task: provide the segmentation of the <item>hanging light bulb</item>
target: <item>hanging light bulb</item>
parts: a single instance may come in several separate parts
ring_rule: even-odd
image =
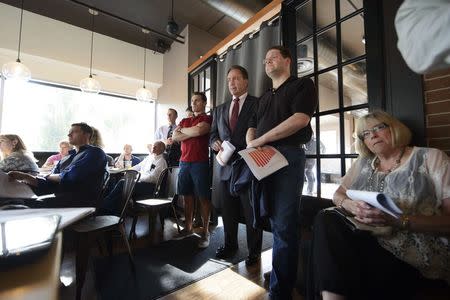
[[[90,71],[89,76],[85,78],[80,81],[80,88],[82,92],[87,93],[97,94],[99,93],[101,89],[101,85],[100,84],[97,80],[92,77],[92,68],[93,48],[94,26],[94,16],[98,15],[98,12],[92,9],[89,9],[89,13],[92,15],[91,28],[91,39],[90,60]]]
[[[143,87],[138,89],[136,93],[136,99],[139,101],[143,101],[150,102],[152,99],[152,92],[145,87],[146,66],[146,49],[147,51],[146,44],[147,39],[145,35],[144,50],[144,66],[143,83]],[[148,34],[150,32],[149,31],[145,29],[141,29],[144,34]]]
[[[20,59],[21,37],[22,30],[23,12],[23,0],[22,0],[21,5],[21,12],[20,21],[19,36],[18,51],[18,55],[16,61],[9,62],[3,65],[2,72],[3,76],[7,79],[12,79],[24,81],[28,81],[31,77],[31,73],[29,69],[25,65],[21,63]]]

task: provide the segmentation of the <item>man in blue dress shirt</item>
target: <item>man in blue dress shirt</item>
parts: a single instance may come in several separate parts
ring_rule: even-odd
[[[65,158],[61,160],[53,170],[51,174],[44,177],[38,176],[33,176],[20,172],[13,171],[8,173],[11,178],[23,181],[32,187],[37,195],[41,195],[54,193],[57,196],[48,200],[42,205],[48,207],[72,207],[95,206],[95,204],[101,188],[107,164],[106,156],[103,150],[97,147],[89,145],[89,140],[92,133],[92,129],[87,123],[73,123],[68,135],[69,139],[69,143],[75,147]]]

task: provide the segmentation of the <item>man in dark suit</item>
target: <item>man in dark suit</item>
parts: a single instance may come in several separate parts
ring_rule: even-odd
[[[217,152],[222,149],[221,145],[223,141],[229,141],[236,149],[234,154],[225,166],[221,166],[219,170],[220,179],[219,183],[221,186],[219,190],[223,191],[222,214],[225,237],[224,245],[218,248],[216,252],[216,258],[223,259],[231,258],[235,253],[238,247],[237,237],[241,203],[246,221],[247,237],[247,242],[249,254],[246,260],[246,265],[249,266],[259,261],[261,253],[262,237],[262,230],[253,228],[253,215],[252,210],[247,192],[240,194],[239,197],[232,197],[229,192],[229,188],[232,162],[240,156],[236,152],[246,148],[245,134],[248,128],[248,123],[256,108],[257,98],[248,95],[248,74],[246,69],[240,66],[234,65],[228,71],[227,76],[228,88],[233,98],[214,109],[213,116],[213,121],[210,134],[210,145],[213,150]]]

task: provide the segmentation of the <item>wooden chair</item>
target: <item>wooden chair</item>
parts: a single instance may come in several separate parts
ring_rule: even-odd
[[[134,264],[131,249],[126,235],[124,223],[125,212],[132,195],[136,183],[140,177],[140,172],[133,170],[127,170],[124,174],[124,182],[121,200],[121,212],[120,216],[106,215],[96,215],[91,218],[86,219],[72,226],[71,229],[77,233],[76,266],[76,299],[81,299],[81,293],[85,278],[88,262],[90,248],[94,241],[100,236],[108,233],[119,232],[127,248],[132,269],[134,273]],[[111,256],[112,253],[112,243],[109,250]]]
[[[179,167],[170,167],[163,170],[159,177],[155,188],[154,197],[149,199],[137,200],[135,203],[137,208],[143,210],[148,214],[149,224],[149,231],[151,234],[155,227],[157,215],[159,215],[162,232],[164,229],[164,219],[161,215],[161,210],[165,208],[171,207],[176,220],[178,232],[181,232],[179,225],[178,219],[174,204],[178,196],[177,193],[177,183]],[[134,216],[132,228],[130,231],[130,238],[136,238],[135,227],[137,220],[137,216]]]

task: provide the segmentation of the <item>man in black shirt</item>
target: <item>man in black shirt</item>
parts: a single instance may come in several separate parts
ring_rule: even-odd
[[[296,280],[298,257],[298,214],[299,196],[303,186],[305,159],[305,154],[302,146],[310,140],[312,133],[310,120],[317,107],[317,95],[313,81],[307,77],[299,79],[290,75],[290,70],[292,59],[288,49],[280,46],[274,46],[269,49],[264,60],[266,74],[272,79],[273,87],[260,98],[256,113],[250,122],[246,137],[247,141],[247,147],[257,147],[268,145],[276,147],[288,160],[289,165],[263,180],[265,184],[270,185],[269,193],[270,221],[273,234],[273,241],[272,270],[270,278],[270,299],[292,299],[291,293]]]

